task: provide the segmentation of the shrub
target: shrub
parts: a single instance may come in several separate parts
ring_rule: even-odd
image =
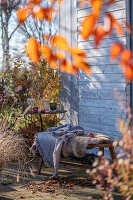
[[[96,169],[91,171],[91,175],[96,179],[97,183],[97,187],[99,188],[103,187],[107,192],[105,196],[105,199],[113,199],[112,194],[112,192],[117,190],[119,192],[124,195],[125,199],[125,200],[129,200],[133,199],[133,124],[131,116],[131,112],[129,107],[128,105],[127,111],[128,111],[127,115],[128,115],[126,120],[122,119],[119,120],[120,130],[123,135],[122,139],[120,141],[116,141],[114,142],[114,146],[118,145],[119,147],[119,154],[116,156],[118,157],[117,162],[110,164],[109,161],[104,158],[99,162],[98,161],[93,165],[97,165]]]

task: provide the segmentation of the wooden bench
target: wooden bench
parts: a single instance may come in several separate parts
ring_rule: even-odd
[[[106,144],[89,144],[87,148],[88,149],[97,147],[100,149],[98,150],[102,152],[102,156],[104,156],[104,148],[109,148],[109,150],[112,160],[112,162],[115,162],[117,160],[113,144],[112,143],[111,141],[110,143]],[[60,161],[60,164],[75,166],[84,168],[88,169],[92,169],[93,167],[92,165],[82,164],[71,162],[64,161]],[[39,175],[42,167],[43,162],[43,158],[40,158],[38,166],[37,174]]]

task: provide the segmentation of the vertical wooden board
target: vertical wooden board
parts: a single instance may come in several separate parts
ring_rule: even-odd
[[[69,74],[63,74],[62,83],[64,90],[63,88],[63,92],[60,93],[60,99],[64,107],[67,111],[66,117],[66,122],[71,124],[74,125],[78,124],[78,90],[77,86],[78,82],[77,81],[77,77]],[[64,0],[64,1],[60,10],[62,18],[60,25],[60,29],[61,29],[60,33],[66,38],[70,46],[75,46],[77,42],[77,37],[75,37],[75,35],[73,31],[73,29],[76,29],[76,17],[75,19],[76,13],[76,1],[74,0],[73,1],[69,0]],[[71,56],[66,55],[67,61],[68,59],[71,63]]]

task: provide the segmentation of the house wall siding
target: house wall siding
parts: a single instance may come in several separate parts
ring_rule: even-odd
[[[82,71],[79,72],[78,82],[79,84],[79,124],[84,127],[87,132],[101,132],[111,137],[111,139],[116,139],[121,135],[118,128],[117,123],[117,118],[121,113],[124,118],[125,114],[121,112],[120,108],[121,104],[126,105],[126,82],[122,70],[118,65],[118,61],[112,62],[110,60],[110,56],[109,45],[113,42],[121,42],[126,47],[126,36],[125,32],[121,37],[115,33],[111,36],[106,37],[102,43],[100,44],[98,49],[93,49],[94,44],[93,41],[93,37],[90,37],[88,41],[84,41],[77,32],[77,45],[83,49],[84,49],[87,54],[87,59],[91,66],[92,72],[93,72],[91,76],[88,76]],[[122,25],[124,28],[124,23],[122,22],[126,20],[126,7],[125,0],[118,0],[110,7],[108,7],[108,11],[110,11]],[[91,9],[87,3],[84,9],[79,7],[79,1],[77,1],[77,27],[79,31],[81,28],[81,23],[83,19]],[[117,96],[114,91],[115,87],[123,96],[122,98]],[[102,13],[100,22],[103,23],[103,15]]]
[[[67,112],[65,115],[64,123],[69,123],[72,125],[77,125],[78,123],[78,78],[79,77],[68,74],[63,73],[62,79],[61,83],[63,87],[63,91],[61,92],[60,93],[60,101],[61,101],[63,105],[65,110],[67,110]],[[71,46],[76,46],[77,44],[77,33],[76,35],[77,27],[77,17],[76,1],[68,0],[64,0],[63,3],[64,4],[61,4],[59,15],[59,34],[60,34],[65,37]],[[66,56],[69,61],[71,61],[71,57]]]
[[[118,61],[112,62],[110,60],[110,54],[109,47],[111,43],[117,42],[121,42],[125,47],[127,44],[127,37],[125,31],[124,22],[126,19],[126,0],[116,0],[115,3],[108,7],[106,11],[110,11],[122,25],[124,29],[124,33],[122,36],[118,36],[115,31],[113,35],[105,37],[103,41],[100,44],[98,49],[94,49],[94,39],[95,38],[91,37],[86,41],[83,40],[79,33],[81,29],[81,23],[85,17],[91,9],[90,5],[86,3],[84,8],[79,7],[79,0],[65,0],[60,9],[60,34],[64,35],[71,45],[73,46],[77,45],[85,51],[87,55],[87,61],[91,64],[92,74],[93,75],[89,76],[84,72],[80,69],[78,77],[69,75],[66,75],[63,79],[62,84],[63,82],[64,91],[62,94],[62,99],[64,102],[64,106],[67,112],[66,122],[70,122],[72,124],[78,124],[82,126],[87,132],[93,132],[95,133],[100,132],[105,134],[109,136],[113,140],[121,136],[118,126],[117,121],[118,116],[126,117],[124,112],[120,108],[125,108],[126,104],[127,94],[127,84],[124,77],[123,73],[122,68],[119,67]],[[101,15],[100,23],[103,23],[103,12]]]

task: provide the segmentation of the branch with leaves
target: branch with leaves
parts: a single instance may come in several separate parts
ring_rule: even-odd
[[[60,62],[60,69],[64,72],[75,74],[77,74],[79,69],[80,68],[86,72],[86,73],[91,75],[90,64],[86,62],[86,58],[87,58],[86,54],[83,50],[78,47],[70,47],[67,41],[63,36],[59,35],[54,36],[48,35],[49,36],[44,35],[44,37],[47,37],[49,41],[47,46],[45,43],[40,43],[36,38],[32,37],[28,40],[26,47],[26,52],[33,63],[38,63],[41,57],[45,58],[52,68],[56,68]],[[115,18],[110,12],[104,12],[104,21],[102,25],[99,22],[101,15],[101,11],[109,6],[115,2],[115,0],[89,0],[87,1],[91,6],[91,11],[84,19],[81,25],[81,29],[80,34],[84,40],[88,40],[92,35],[94,38],[94,47],[97,48],[104,38],[113,34],[116,29],[118,37],[123,35],[123,27]],[[49,6],[45,7],[42,6],[42,0],[29,0],[24,6],[24,7],[17,10],[17,14],[19,21],[23,24],[27,19],[30,16],[40,21],[45,20],[51,22],[54,14],[58,12],[54,7],[57,2],[59,6],[64,1],[60,0],[50,0],[51,4]],[[123,45],[119,43],[116,43],[110,46],[111,59],[114,60],[119,57],[119,63],[123,68],[125,76],[129,82],[133,79],[133,61],[132,63],[133,57],[132,52],[128,49],[124,49]],[[129,24],[125,22],[127,33],[131,33],[131,28]],[[86,0],[80,0],[80,6],[84,7]],[[71,62],[67,59],[65,55],[72,58]],[[58,53],[54,53],[56,48]]]

